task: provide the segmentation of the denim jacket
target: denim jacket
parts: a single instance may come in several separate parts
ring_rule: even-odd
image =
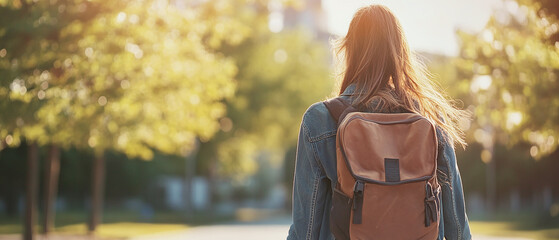
[[[330,230],[329,216],[330,212],[332,192],[335,187],[337,179],[336,162],[336,138],[337,126],[324,104],[320,102],[314,104],[305,112],[300,129],[297,151],[293,192],[293,210],[292,215],[293,221],[287,239],[308,240],[321,239],[335,239]],[[447,239],[452,240],[471,239],[470,231],[466,213],[460,173],[458,169],[454,150],[451,143],[445,141],[441,130],[437,129],[438,142],[437,176],[442,189],[442,197],[438,239]],[[355,89],[355,85],[349,85],[341,96],[345,99],[350,99]]]

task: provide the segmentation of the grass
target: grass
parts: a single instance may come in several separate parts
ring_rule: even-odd
[[[538,240],[542,240],[559,239],[559,228],[541,229],[527,229],[519,228],[517,224],[513,222],[504,222],[482,221],[473,221],[469,223],[473,233],[478,234],[492,236],[515,237],[534,239]]]
[[[234,216],[220,216],[212,214],[202,213],[196,213],[187,215],[183,213],[171,212],[156,212],[152,218],[147,220],[137,213],[129,211],[105,211],[103,217],[103,222],[96,231],[96,236],[105,239],[124,239],[136,236],[173,231],[185,230],[192,226],[209,224],[218,222],[234,220]],[[56,217],[54,233],[65,235],[83,235],[87,234],[87,213],[79,211],[67,211],[57,213]],[[0,235],[7,234],[20,234],[22,231],[22,218],[8,218],[0,215]],[[35,231],[40,231],[41,226],[36,225]]]
[[[95,235],[102,239],[126,239],[132,237],[144,235],[154,234],[172,231],[186,230],[190,227],[185,224],[146,223],[129,222],[121,222],[117,223],[109,223],[101,224],[96,231]],[[53,233],[56,235],[87,235],[87,225],[84,223],[79,223],[77,224],[73,224],[60,227],[56,227]],[[0,239],[2,234],[20,234],[22,229],[21,224],[2,224],[0,227]],[[35,229],[37,231],[41,228],[37,225]]]
[[[109,223],[100,225],[96,232],[96,235],[102,238],[115,238],[119,239],[151,234],[155,234],[164,232],[184,230],[188,228],[188,225],[182,224],[147,223],[129,222],[120,222],[118,223]],[[87,226],[84,222],[80,224],[75,224],[57,228],[54,233],[74,235],[82,235],[87,233]]]
[[[528,213],[524,214],[503,214],[491,217],[492,218],[471,218],[470,223],[471,231],[476,234],[491,236],[513,237],[524,238],[539,240],[544,240],[559,239],[559,222],[557,218],[553,219],[549,217],[542,217],[532,213]]]

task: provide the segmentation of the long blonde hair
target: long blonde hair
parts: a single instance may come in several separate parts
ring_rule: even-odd
[[[440,89],[431,79],[424,65],[420,63],[410,51],[401,26],[398,20],[387,7],[380,5],[371,5],[359,9],[355,14],[350,24],[347,35],[336,42],[336,55],[343,59],[342,81],[339,94],[343,93],[350,84],[355,84],[356,88],[352,104],[359,108],[371,107],[371,103],[376,99],[376,109],[381,110],[403,109],[420,114],[433,122],[444,131],[450,143],[456,142],[465,147],[464,132],[457,126],[460,119],[467,116],[466,112],[455,107],[454,102],[441,93]]]

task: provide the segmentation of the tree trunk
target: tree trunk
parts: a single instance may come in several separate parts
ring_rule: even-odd
[[[27,166],[26,193],[25,206],[24,228],[23,233],[23,240],[32,240],[34,231],[33,230],[35,222],[36,214],[36,206],[38,183],[37,184],[38,176],[38,147],[36,143],[31,143],[28,145]]]
[[[189,214],[194,211],[193,194],[193,179],[196,174],[196,164],[199,146],[198,140],[196,140],[194,148],[190,154],[185,158],[186,163],[185,166],[185,185],[184,190],[185,210],[185,214]]]
[[[8,217],[12,218],[16,218],[18,214],[18,193],[19,189],[17,185],[13,184],[10,184],[6,186],[7,188],[5,193],[2,197],[1,195],[1,200],[3,200],[5,205],[5,212]],[[2,158],[2,153],[5,148],[6,147],[5,142],[0,140],[0,158]],[[10,178],[9,176],[8,179]]]
[[[60,151],[58,147],[51,144],[45,165],[45,186],[44,206],[43,223],[43,234],[47,235],[53,228],[54,224],[55,214],[55,207],[57,192],[58,180],[60,168]]]
[[[217,203],[217,197],[216,197],[218,193],[217,190],[217,164],[217,160],[214,156],[210,159],[209,168],[210,166],[208,173],[208,187],[209,193],[208,206],[211,211],[214,211],[214,207]]]
[[[88,229],[90,234],[94,233],[98,224],[100,224],[102,220],[103,198],[104,194],[105,166],[105,162],[104,153],[100,153],[95,155],[92,171],[92,193],[90,218],[89,225]]]
[[[496,174],[496,161],[494,157],[494,145],[493,141],[491,146],[490,146],[488,150],[491,154],[491,156],[490,160],[486,165],[486,176],[487,182],[486,180],[487,187],[486,185],[487,192],[486,190],[487,200],[487,213],[492,214],[494,214],[496,205],[496,191],[497,193],[496,186],[497,179]]]
[[[189,156],[184,160],[186,161],[185,176],[184,194],[185,208],[185,214],[189,214],[193,211],[194,207],[193,200],[192,195],[193,197],[193,178],[195,174],[195,157],[193,156]]]

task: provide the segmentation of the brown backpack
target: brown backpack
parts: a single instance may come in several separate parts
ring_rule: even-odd
[[[403,239],[407,240],[418,239],[436,239],[438,235],[440,198],[440,188],[436,177],[438,144],[435,127],[430,121],[418,114],[412,113],[371,113],[359,112],[339,97],[324,102],[330,113],[338,124],[336,140],[337,164],[337,183],[333,193],[330,219],[332,232],[337,240],[352,239],[368,240],[373,239]]]

